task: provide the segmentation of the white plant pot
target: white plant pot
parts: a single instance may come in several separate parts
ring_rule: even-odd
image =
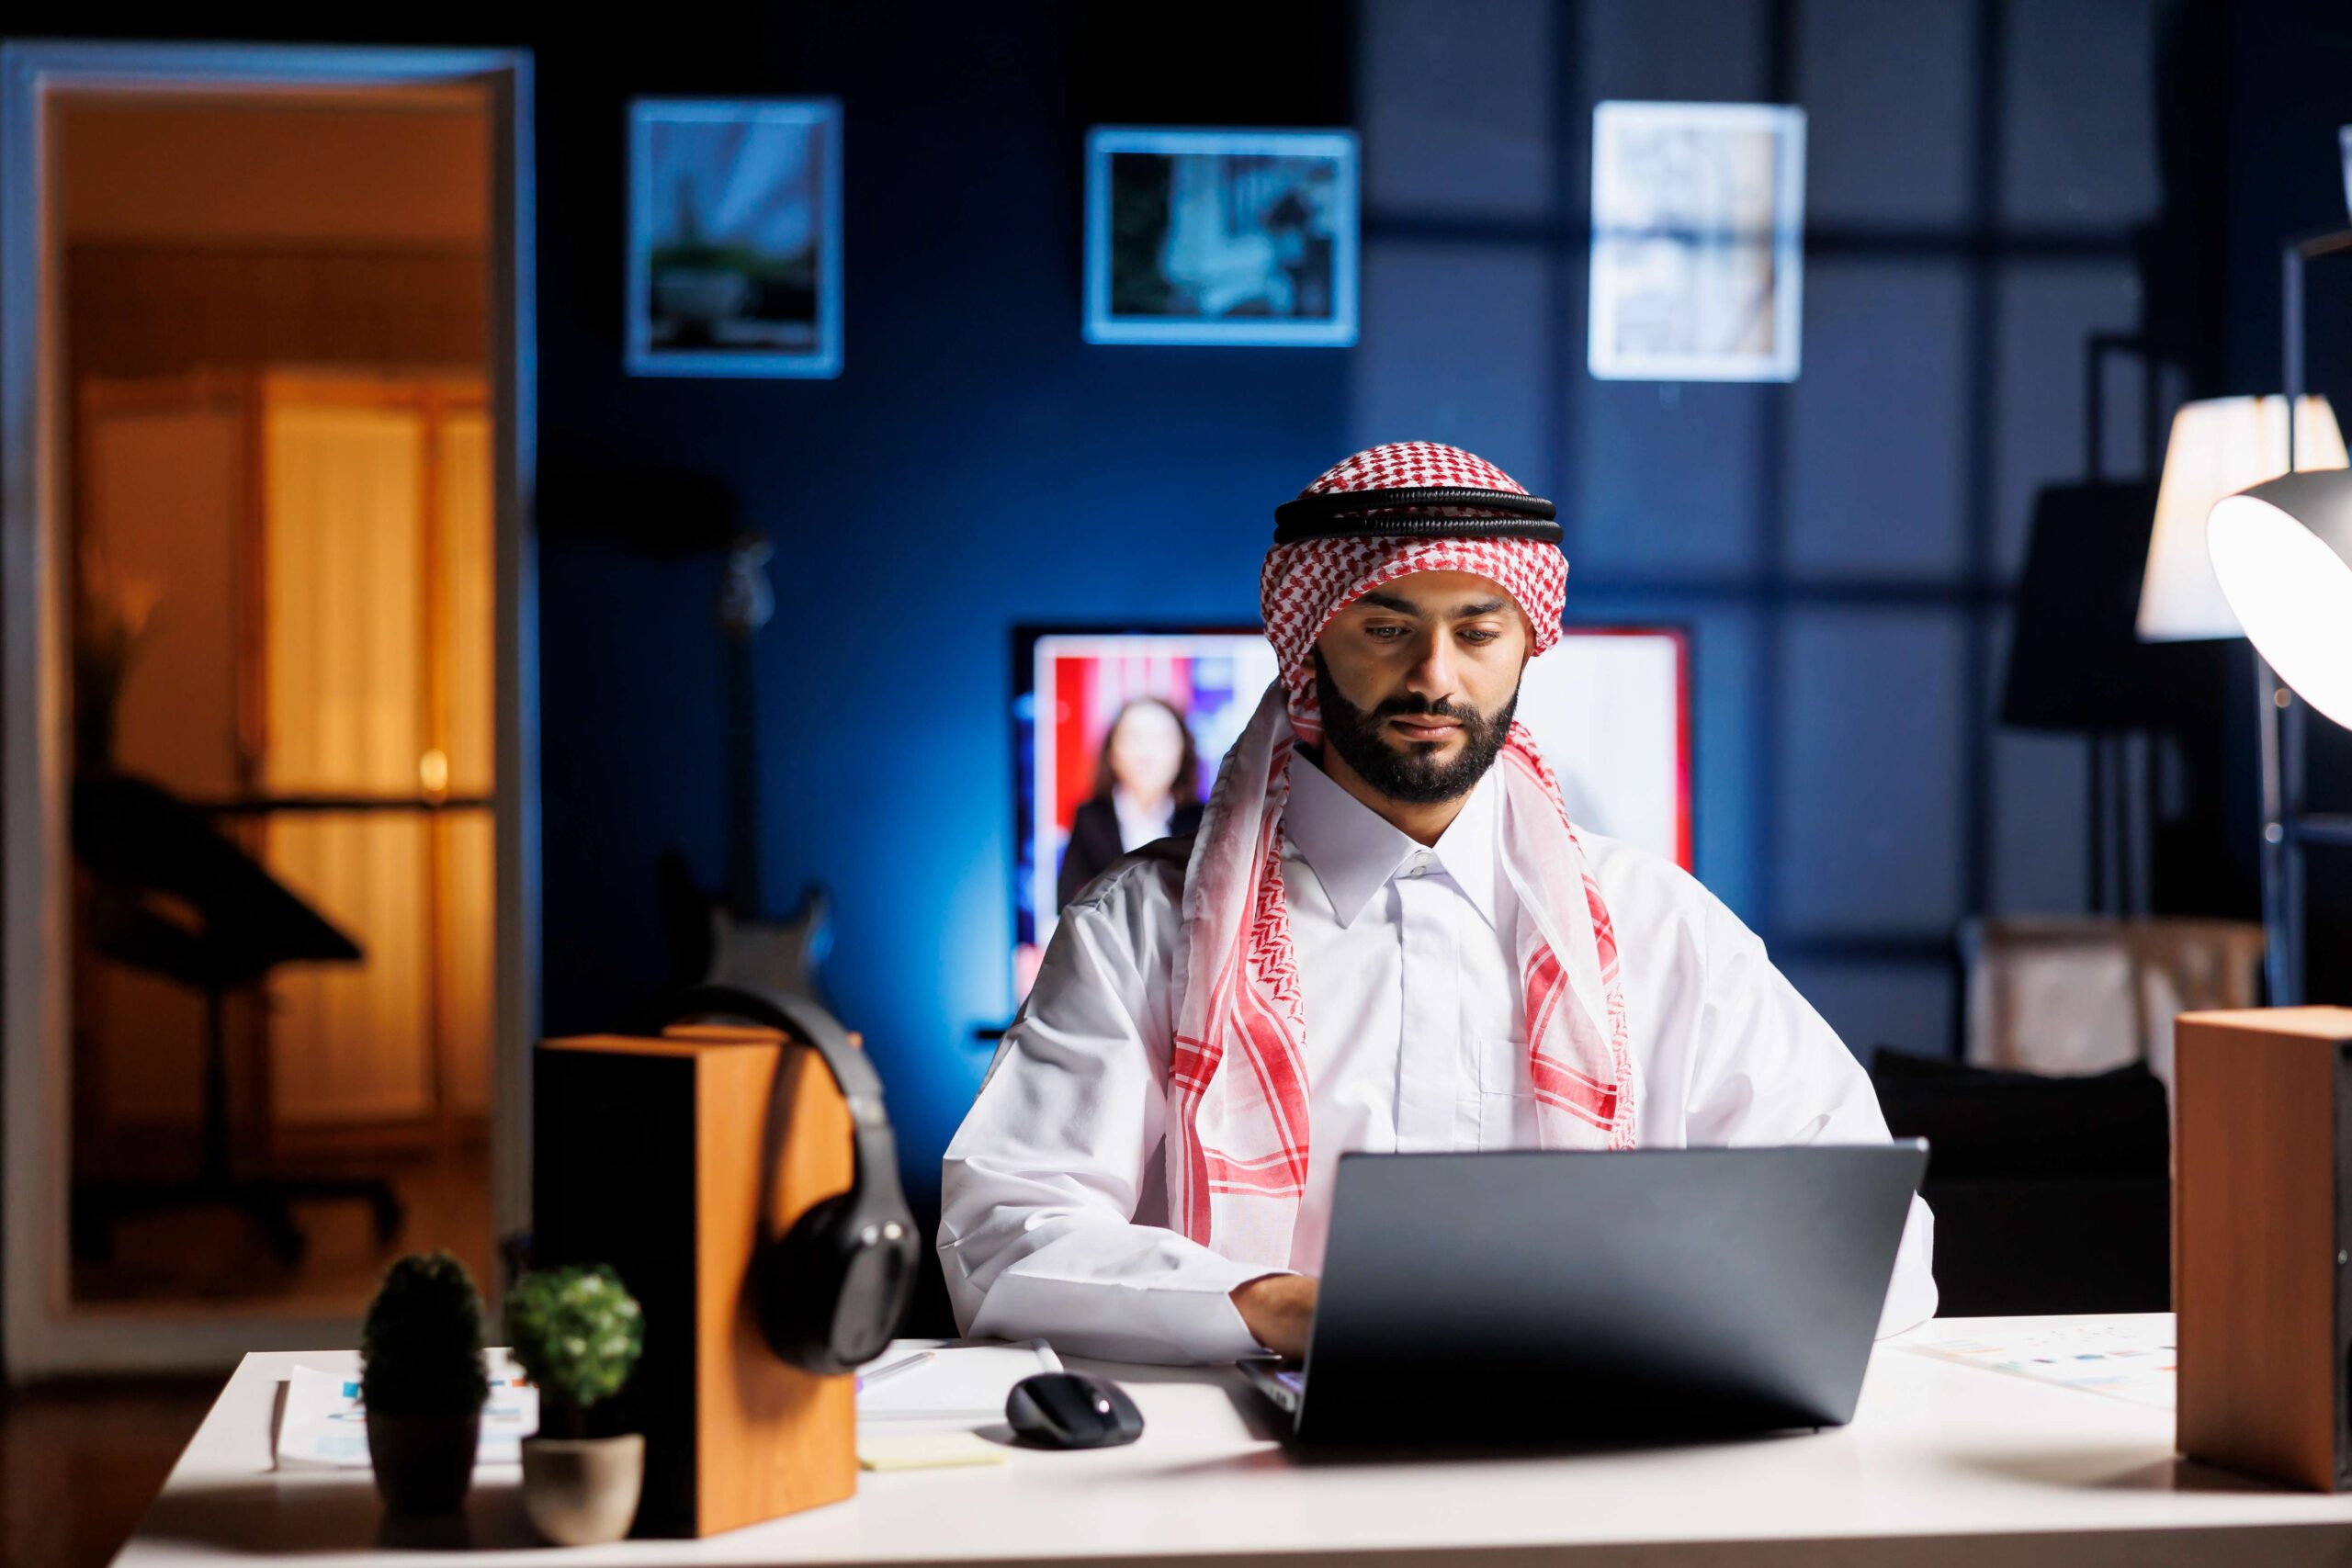
[[[615,1541],[628,1535],[639,1506],[644,1473],[644,1438],[639,1433],[601,1438],[570,1439],[532,1437],[522,1439],[523,1496],[526,1513],[537,1532],[553,1545],[580,1546]]]

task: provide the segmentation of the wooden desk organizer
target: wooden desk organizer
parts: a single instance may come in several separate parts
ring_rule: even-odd
[[[2352,1342],[2352,1009],[2307,1007],[2184,1013],[2176,1022],[2175,1306],[2177,1316],[2177,1448],[2185,1456],[2326,1492],[2352,1490],[2352,1404],[2347,1404],[2346,1342]]]
[[[610,1263],[645,1308],[644,1350],[622,1412],[647,1438],[645,1489],[634,1535],[705,1536],[851,1496],[855,1489],[854,1378],[819,1378],[780,1362],[762,1339],[748,1286],[766,1149],[783,1150],[769,1235],[780,1235],[805,1209],[848,1188],[853,1169],[848,1108],[816,1053],[766,1029],[678,1027],[661,1038],[589,1036],[543,1041],[536,1050],[533,1261],[538,1265]],[[777,1072],[787,1075],[778,1129],[767,1125]]]

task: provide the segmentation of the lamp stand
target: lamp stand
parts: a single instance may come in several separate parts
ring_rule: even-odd
[[[2317,815],[2305,810],[2304,707],[2256,651],[2262,828],[2259,850],[2267,998],[2271,1006],[2299,1006],[2303,999],[2304,851],[2312,843],[2352,844],[2352,815]],[[2304,337],[2305,270],[2310,260],[2352,252],[2352,230],[2341,230],[2282,246],[2282,364],[2286,396],[2287,471],[2297,472],[2297,428],[2305,386]]]
[[[2134,732],[2145,740],[2151,732],[2143,726],[2088,729],[2087,810],[2088,903],[2092,912],[2131,917],[2143,913],[2138,872],[2143,838],[2132,818],[2136,795],[2143,821],[2152,829],[2156,818],[2153,765],[2144,751],[2136,768],[2132,741]],[[2161,420],[2163,359],[2140,333],[2091,333],[2086,346],[2085,479],[2093,488],[2108,482],[2103,457],[2106,423],[2105,361],[2109,355],[2137,358],[2141,367],[2140,417],[2143,468],[2162,448]]]

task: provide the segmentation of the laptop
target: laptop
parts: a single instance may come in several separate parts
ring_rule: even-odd
[[[1578,1152],[1503,1151],[1469,1154],[1345,1154],[1337,1173],[1331,1232],[1305,1362],[1245,1361],[1247,1374],[1290,1418],[1299,1444],[1606,1443],[1666,1440],[1842,1425],[1852,1416],[1913,1194],[1928,1162],[1923,1140],[1882,1145]]]

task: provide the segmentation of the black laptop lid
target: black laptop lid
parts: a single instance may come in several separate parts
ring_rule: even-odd
[[[1342,1156],[1297,1435],[1314,1442],[1611,1441],[1843,1424],[1851,1416],[1926,1150],[1917,1141],[1893,1145],[1576,1153],[1534,1151]]]

